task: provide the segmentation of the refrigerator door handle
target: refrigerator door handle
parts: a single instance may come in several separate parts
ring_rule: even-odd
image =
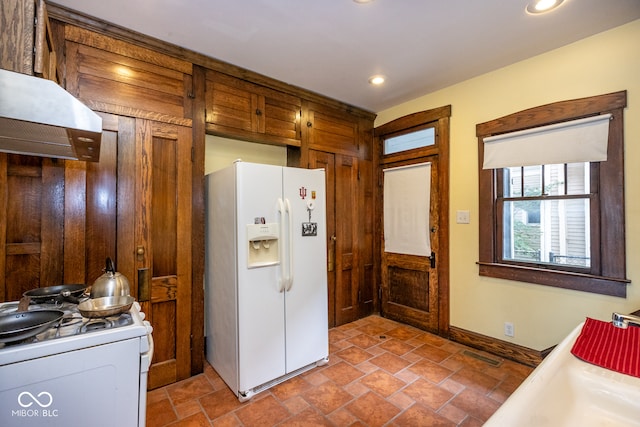
[[[293,214],[290,202],[288,198],[285,201],[285,209],[288,215],[288,239],[287,250],[288,254],[287,277],[287,287],[286,291],[290,291],[292,287],[293,281],[293,218]]]
[[[278,280],[278,292],[284,292],[286,284],[286,280],[287,276],[286,274],[285,257],[285,246],[283,241],[285,226],[285,217],[286,213],[284,203],[282,199],[280,197],[277,201],[278,205],[278,211],[280,215],[280,241],[279,245],[280,269],[280,276]]]

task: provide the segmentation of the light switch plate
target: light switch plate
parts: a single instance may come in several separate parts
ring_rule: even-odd
[[[459,224],[469,224],[470,222],[470,211],[466,210],[460,210],[456,211],[456,222]]]

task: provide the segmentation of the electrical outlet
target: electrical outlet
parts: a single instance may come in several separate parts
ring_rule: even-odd
[[[461,224],[469,224],[470,222],[470,211],[466,210],[460,210],[456,211],[456,223]]]
[[[513,337],[514,335],[514,327],[513,323],[509,322],[505,322],[504,325],[504,335],[506,336]]]

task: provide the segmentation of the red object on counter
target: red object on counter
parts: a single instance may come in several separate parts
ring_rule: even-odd
[[[605,322],[593,319],[587,318],[581,332],[573,346],[571,353],[584,361],[601,367],[632,376],[640,377],[640,327],[633,326],[626,328],[615,327],[611,322]]]

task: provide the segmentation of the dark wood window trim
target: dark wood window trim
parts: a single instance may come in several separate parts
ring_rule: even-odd
[[[624,157],[623,110],[626,106],[626,90],[610,94],[558,102],[533,108],[477,125],[476,132],[478,140],[479,200],[479,275],[621,297],[626,297],[626,285],[630,282],[626,277],[624,198]],[[600,260],[596,270],[585,273],[546,268],[540,265],[525,265],[499,262],[497,237],[496,200],[496,170],[482,170],[484,154],[484,137],[527,129],[607,113],[613,116],[609,127],[608,160],[597,165],[599,188],[597,193],[599,222],[598,236],[592,244],[592,254]]]

